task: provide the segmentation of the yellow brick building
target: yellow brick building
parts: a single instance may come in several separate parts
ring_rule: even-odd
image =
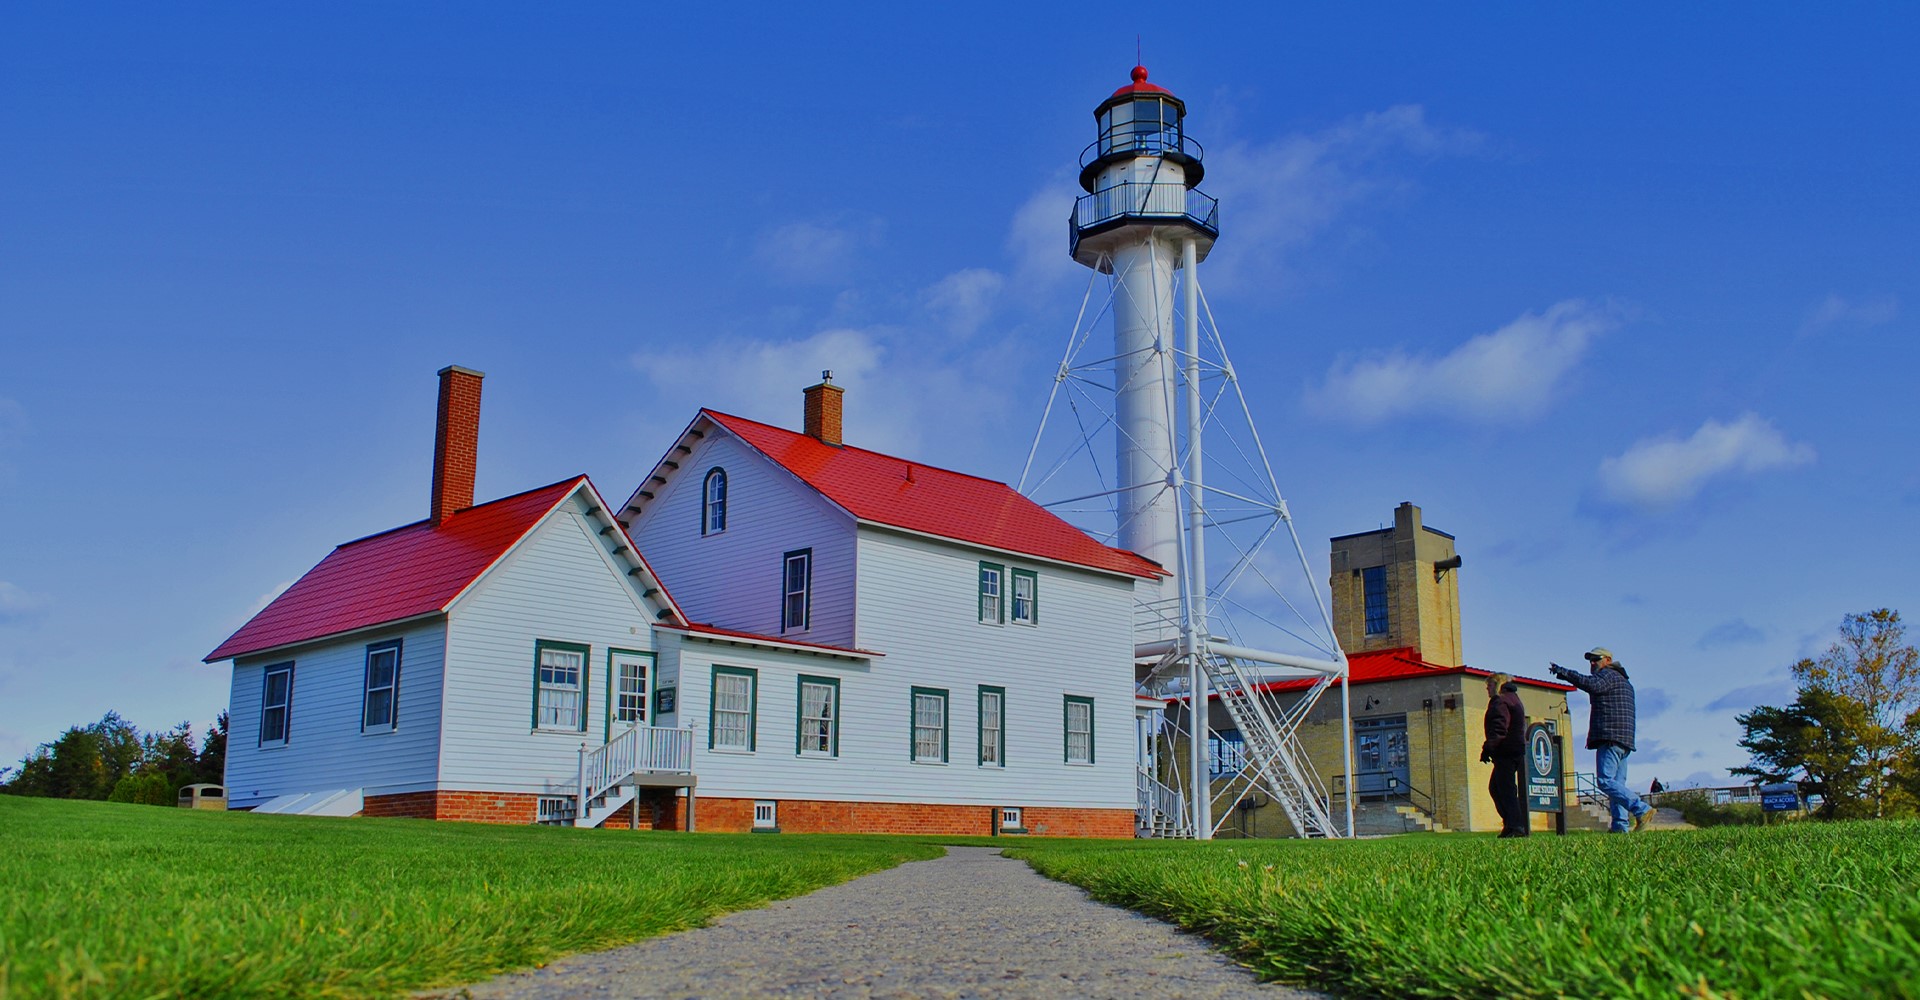
[[[1422,525],[1420,508],[1404,502],[1395,510],[1393,526],[1331,539],[1331,591],[1336,635],[1349,656],[1356,826],[1359,833],[1390,833],[1437,827],[1457,831],[1497,831],[1501,824],[1487,789],[1493,766],[1478,761],[1488,697],[1485,680],[1493,670],[1464,665],[1458,593],[1460,559],[1453,536]],[[1282,810],[1238,778],[1240,737],[1227,713],[1216,704],[1210,707],[1215,817],[1225,819],[1218,836],[1270,837],[1295,835]],[[1322,697],[1300,727],[1300,741],[1338,811],[1344,808],[1340,700],[1336,690]],[[1559,733],[1571,734],[1565,684],[1515,676],[1529,722],[1550,721]],[[1283,708],[1297,700],[1309,681],[1269,684],[1265,694]],[[1552,829],[1552,815],[1535,813],[1534,829]]]

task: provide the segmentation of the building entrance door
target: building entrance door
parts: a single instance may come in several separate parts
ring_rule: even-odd
[[[1406,715],[1399,715],[1353,720],[1356,771],[1354,777],[1357,794],[1363,798],[1380,798],[1404,793],[1408,786],[1410,774]]]

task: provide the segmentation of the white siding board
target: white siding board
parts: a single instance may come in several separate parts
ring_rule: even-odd
[[[450,614],[445,721],[439,779],[442,789],[570,793],[577,776],[577,753],[583,742],[591,749],[604,743],[604,719],[608,704],[608,653],[611,648],[652,651],[651,617],[576,498],[547,517],[525,541],[457,604]],[[586,732],[533,729],[535,641],[543,639],[589,646],[586,677]]]
[[[1132,581],[990,555],[985,558],[1040,573],[1039,626],[988,626],[976,621],[976,575],[981,550],[864,528],[859,534],[861,641],[888,654],[867,664],[778,651],[729,646],[662,632],[663,660],[672,659],[680,679],[680,719],[697,727],[696,766],[702,796],[1131,809],[1134,805],[1131,634]],[[757,750],[749,755],[707,750],[712,669],[716,664],[758,670]],[[839,677],[842,702],[838,758],[803,757],[796,752],[798,678],[802,674]],[[949,761],[943,765],[911,762],[911,689],[916,686],[949,690]],[[1007,701],[1006,767],[978,766],[977,693],[980,684],[1004,687]],[[1064,695],[1094,697],[1096,752],[1093,766],[1064,763]]]
[[[373,795],[432,789],[439,746],[445,628],[443,619],[436,618],[406,626],[362,632],[346,640],[314,643],[266,656],[240,658],[235,661],[230,699],[226,781],[230,808],[252,807],[281,794],[356,788]],[[367,646],[396,638],[402,640],[396,727],[391,732],[361,733]],[[291,661],[295,664],[288,743],[283,747],[261,748],[258,741],[264,668]]]
[[[693,621],[772,636],[781,636],[782,557],[787,551],[813,549],[810,628],[783,633],[788,638],[825,645],[852,646],[855,638],[854,521],[816,492],[723,429],[709,423],[708,432],[631,524],[630,533],[681,608]],[[700,534],[704,478],[713,467],[725,468],[728,478],[727,530],[710,536]]]

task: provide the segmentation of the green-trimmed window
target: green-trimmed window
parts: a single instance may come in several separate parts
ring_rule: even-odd
[[[1017,624],[1037,625],[1037,573],[1033,571],[1014,569],[1011,573],[1012,598],[1011,603],[1011,621]]]
[[[1064,760],[1070,764],[1091,764],[1095,762],[1094,741],[1094,702],[1092,698],[1068,695],[1064,699]]]
[[[800,675],[798,679],[797,708],[797,752],[804,755],[837,756],[840,708],[840,682],[838,678]]]
[[[783,558],[783,588],[781,622],[781,632],[807,630],[810,625],[811,548],[784,553]]]
[[[590,649],[587,645],[546,640],[536,640],[534,726],[538,729],[586,732],[587,692],[585,682]]]
[[[978,567],[978,618],[983,623],[999,624],[1004,622],[1004,596],[1003,591],[1005,572],[1003,565],[981,561]]]
[[[712,670],[709,728],[709,749],[752,751],[756,749],[757,671],[750,668],[715,666]]]
[[[978,763],[982,766],[1005,767],[1005,692],[1003,687],[981,685],[978,690]]]
[[[266,667],[264,671],[258,745],[263,748],[283,746],[289,741],[291,697],[293,686],[294,662],[287,662]]]
[[[948,690],[925,688],[915,686],[911,690],[911,759],[915,762],[930,762],[945,763],[948,759]]]
[[[703,483],[701,532],[704,536],[723,532],[727,525],[727,474],[723,468],[715,467],[706,474]]]
[[[366,649],[363,700],[362,733],[390,732],[396,728],[397,716],[397,693],[403,640],[395,639],[370,645]]]

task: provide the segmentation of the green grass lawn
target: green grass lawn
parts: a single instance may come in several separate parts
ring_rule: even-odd
[[[1360,996],[1487,997],[1920,997],[1920,823],[1888,821],[1648,833],[1631,836],[1583,835],[1504,841],[1482,836],[1426,836],[1343,843],[1282,841],[1024,843],[1013,852],[1047,875],[1083,886],[1103,900],[1161,917],[1208,936],[1267,977]]]
[[[0,796],[0,997],[377,996],[468,982],[572,952],[620,944],[941,852],[938,838],[681,834],[244,815]],[[1514,997],[1920,997],[1920,822],[1882,822],[1499,840],[1481,836],[1421,836],[1359,842],[966,840],[1009,849],[1045,874],[1208,935],[1265,976],[1357,996]]]
[[[217,813],[142,806],[0,797],[0,997],[97,997],[376,996],[474,981],[506,969],[534,966],[566,953],[628,942],[942,852],[935,843],[890,838],[703,835]]]

